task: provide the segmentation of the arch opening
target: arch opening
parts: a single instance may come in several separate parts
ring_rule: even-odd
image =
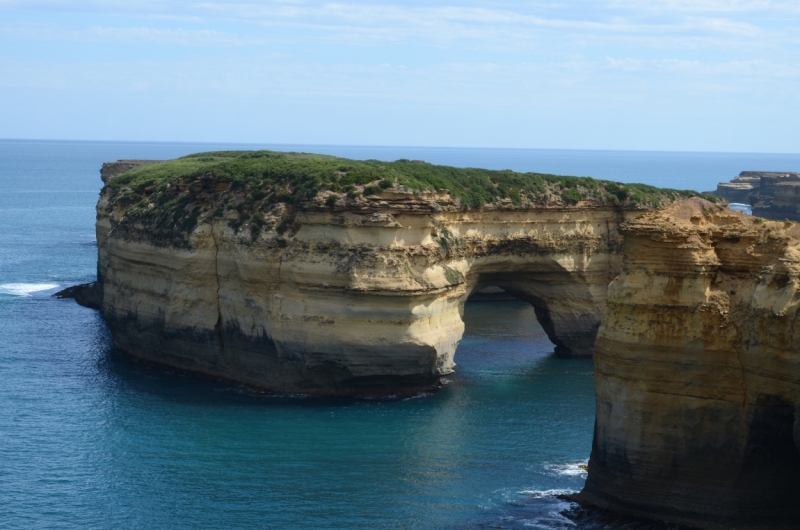
[[[482,293],[464,303],[462,318],[464,325],[464,333],[454,353],[455,373],[456,380],[494,384],[499,381],[509,382],[509,378],[526,377],[546,360],[554,358],[555,345],[550,341],[538,321],[533,307],[528,303],[497,289],[498,292]]]
[[[605,295],[604,289],[598,290],[593,288],[592,282],[576,282],[574,276],[566,282],[557,279],[523,274],[510,278],[508,274],[501,277],[491,274],[479,276],[468,289],[460,309],[462,316],[464,312],[464,303],[469,300],[485,300],[494,299],[519,300],[532,305],[537,320],[554,347],[554,353],[559,356],[570,357],[588,357],[592,355],[594,343],[601,320]]]

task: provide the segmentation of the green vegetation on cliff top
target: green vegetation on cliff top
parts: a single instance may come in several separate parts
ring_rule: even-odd
[[[231,183],[231,189],[245,188],[258,199],[269,196],[271,202],[285,202],[299,204],[315,197],[319,192],[330,191],[352,199],[398,185],[411,190],[430,190],[447,189],[463,208],[476,208],[503,199],[510,199],[515,206],[528,207],[542,203],[555,195],[569,205],[587,199],[635,208],[654,207],[685,197],[698,196],[696,192],[664,189],[642,184],[622,184],[585,177],[575,177],[443,166],[408,160],[385,162],[375,160],[359,161],[324,155],[267,151],[221,151],[201,153],[137,168],[112,179],[108,185],[122,201],[137,202],[145,196],[158,195],[176,180],[182,179],[185,185],[202,178]],[[333,205],[339,198],[329,197],[328,205]]]

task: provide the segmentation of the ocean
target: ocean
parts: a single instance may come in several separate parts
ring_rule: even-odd
[[[169,158],[206,150],[260,148],[325,153],[354,158],[390,160],[406,158],[453,165],[577,175],[684,189],[709,190],[743,170],[800,170],[800,155],[442,148],[140,143],[0,140],[0,528],[115,528],[460,529],[487,528],[598,529],[615,525],[605,516],[583,512],[556,496],[580,490],[586,477],[581,467],[589,458],[594,417],[593,361],[557,359],[530,306],[518,301],[468,303],[465,313],[466,334],[456,353],[457,372],[439,392],[399,400],[359,400],[253,395],[231,386],[137,364],[114,350],[107,328],[97,312],[50,296],[61,288],[95,279],[94,207],[101,184],[98,171],[102,162],[125,158]]]

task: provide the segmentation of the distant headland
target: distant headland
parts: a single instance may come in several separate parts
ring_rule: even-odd
[[[769,219],[778,220],[786,219],[800,221],[800,172],[778,172],[742,171],[738,176],[729,182],[719,183],[716,189],[707,193],[721,197],[733,203],[751,204],[753,215]]]

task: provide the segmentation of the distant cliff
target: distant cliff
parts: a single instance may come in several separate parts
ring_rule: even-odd
[[[115,177],[136,168],[162,162],[155,160],[118,160],[114,162],[104,162],[100,171],[101,179],[104,184],[108,182]]]
[[[775,220],[787,219],[800,221],[800,173],[784,172],[770,172],[744,171],[730,182],[719,183],[716,190],[708,193],[724,198],[731,202],[751,204],[753,215]]]

